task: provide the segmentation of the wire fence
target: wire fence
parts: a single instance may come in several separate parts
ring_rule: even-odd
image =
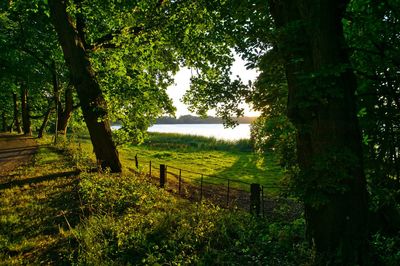
[[[271,195],[270,190],[278,190],[283,191],[287,188],[274,184],[263,184],[251,183],[239,180],[222,177],[215,175],[201,173],[194,171],[176,167],[170,165],[148,161],[139,160],[137,154],[135,157],[135,167],[134,171],[147,175],[153,183],[170,191],[177,194],[182,197],[194,201],[198,201],[207,200],[222,207],[235,209],[238,208],[250,211],[251,213],[265,217],[277,213],[279,206],[285,206],[290,209],[290,218],[294,218],[300,215],[302,208],[300,204],[293,200]]]

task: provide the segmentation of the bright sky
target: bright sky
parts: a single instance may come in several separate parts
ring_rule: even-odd
[[[170,86],[167,90],[167,92],[172,99],[174,104],[177,109],[176,114],[177,117],[188,114],[195,115],[190,112],[185,104],[181,102],[182,97],[190,85],[191,72],[188,68],[183,68],[176,74],[175,79],[175,84]],[[246,85],[250,79],[253,82],[257,78],[258,74],[256,70],[247,70],[245,66],[245,62],[237,55],[235,55],[235,61],[232,67],[232,76],[234,77],[239,76]],[[247,104],[243,104],[245,111],[245,116],[257,116],[260,114],[252,110]],[[215,112],[211,111],[208,115],[215,115]]]

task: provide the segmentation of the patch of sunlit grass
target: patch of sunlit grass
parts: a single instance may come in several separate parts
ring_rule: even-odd
[[[76,177],[63,177],[61,173],[74,170],[74,166],[55,149],[46,146],[39,148],[32,165],[18,168],[11,173],[11,177],[2,182],[0,192],[0,211],[1,215],[0,222],[0,260],[2,265],[41,264],[66,262],[69,255],[72,251],[72,246],[68,244],[56,252],[60,254],[53,254],[50,250],[60,243],[73,243],[73,238],[67,234],[60,234],[60,227],[65,231],[69,231],[66,221],[67,215],[63,215],[63,212],[71,213],[71,209],[77,208],[78,204],[74,198],[76,186]],[[74,214],[72,220],[78,219]]]
[[[153,167],[158,168],[160,164],[166,164],[174,175],[178,175],[179,171],[173,168],[183,169],[182,174],[183,179],[189,182],[193,179],[199,180],[202,173],[206,181],[218,184],[227,184],[226,179],[235,180],[251,183],[257,183],[267,187],[267,192],[276,193],[277,189],[273,187],[279,185],[280,180],[285,176],[284,172],[279,165],[277,160],[273,154],[269,154],[261,156],[251,151],[248,140],[233,142],[218,140],[214,138],[175,134],[152,133],[147,141],[141,145],[126,145],[119,148],[120,160],[125,167],[131,168],[135,168],[135,156],[138,157],[140,171],[149,173],[150,161]],[[90,140],[82,137],[79,141],[84,150],[92,150]],[[249,189],[249,185],[237,182],[230,185],[243,189]],[[214,178],[211,176],[216,176],[224,179]]]

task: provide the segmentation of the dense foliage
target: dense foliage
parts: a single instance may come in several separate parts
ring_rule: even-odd
[[[357,94],[358,98],[359,118],[362,129],[365,151],[365,164],[374,199],[373,206],[375,210],[388,205],[399,204],[400,194],[400,138],[400,85],[398,77],[400,71],[399,42],[398,33],[400,29],[400,15],[397,11],[400,7],[400,3],[396,1],[386,1],[379,3],[372,1],[353,1],[348,10],[348,17],[346,21],[347,39],[352,50],[352,62],[359,77]],[[400,216],[396,218],[392,217],[397,222]]]

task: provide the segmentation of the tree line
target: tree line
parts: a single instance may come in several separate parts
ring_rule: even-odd
[[[156,124],[223,124],[224,120],[221,118],[212,116],[202,117],[190,115],[183,115],[178,118],[173,117],[169,116],[163,116],[156,119]],[[236,118],[232,118],[236,123],[241,124],[249,124],[253,122],[256,118],[254,117],[240,117]]]
[[[182,66],[192,70],[190,89],[183,98],[193,111],[204,116],[211,108],[228,124],[235,124],[232,118],[244,115],[239,103],[246,101],[262,114],[252,125],[252,134],[257,152],[277,152],[283,166],[291,176],[289,183],[293,193],[304,203],[307,235],[316,252],[315,264],[338,264],[345,265],[368,264],[368,242],[375,231],[393,234],[399,230],[400,170],[400,89],[398,76],[400,72],[399,33],[400,5],[399,1],[348,0],[209,0],[190,1],[148,0],[129,1],[75,0],[2,1],[0,16],[0,111],[3,131],[13,129],[29,135],[33,124],[42,136],[49,120],[57,121],[54,129],[65,135],[68,123],[85,124],[89,132],[99,166],[121,173],[122,169],[109,121],[122,121],[123,132],[140,141],[144,136],[146,128],[162,115],[174,113],[175,109],[165,89],[173,83],[173,76]],[[258,68],[260,75],[254,84],[244,84],[239,77],[231,78],[230,68],[233,62],[233,51],[245,59],[249,68]]]

